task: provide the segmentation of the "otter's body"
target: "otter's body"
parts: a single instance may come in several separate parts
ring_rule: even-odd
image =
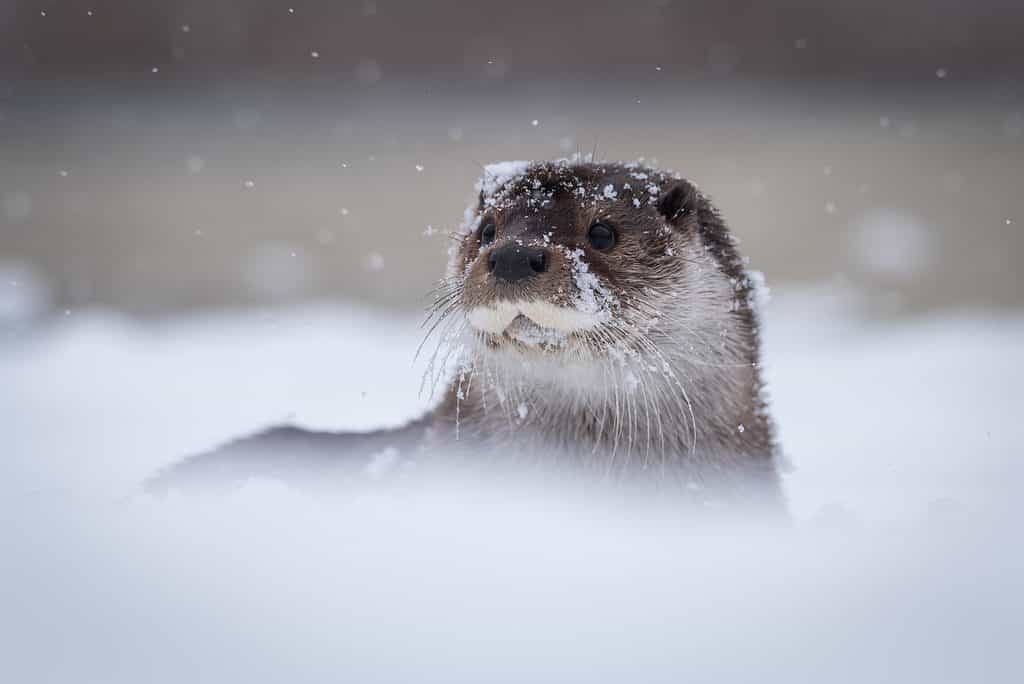
[[[362,435],[304,432],[282,427],[183,462],[156,480],[165,484],[212,472],[237,480],[257,473],[290,479],[285,473],[300,473],[307,483],[329,483],[332,474],[360,475],[385,453],[390,460],[416,461],[454,455],[480,463],[496,459],[567,466],[617,479],[640,478],[701,488],[710,483],[730,492],[757,491],[778,497],[774,433],[761,382],[755,286],[723,220],[707,198],[685,180],[641,166],[562,161],[546,163],[509,162],[487,167],[476,206],[468,211],[428,321],[436,346],[426,380],[444,388],[433,412],[403,429]]]

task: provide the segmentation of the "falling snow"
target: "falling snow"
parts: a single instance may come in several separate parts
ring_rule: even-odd
[[[385,266],[384,256],[378,252],[371,252],[364,258],[364,266],[367,271],[374,272],[378,272],[383,270]]]

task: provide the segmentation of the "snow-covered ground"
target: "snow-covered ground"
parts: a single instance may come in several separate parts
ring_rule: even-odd
[[[253,482],[232,495],[151,497],[138,489],[142,479],[182,456],[260,426],[288,420],[313,427],[364,429],[401,423],[427,407],[411,357],[419,338],[418,320],[335,306],[178,319],[143,325],[105,314],[76,312],[45,329],[0,341],[0,680],[13,682],[268,681],[1021,681],[1024,671],[1016,645],[1024,629],[1024,556],[1020,539],[1024,387],[1024,313],[950,313],[898,324],[859,317],[855,298],[824,289],[818,293],[780,292],[769,306],[766,329],[769,376],[781,438],[794,469],[784,478],[795,525],[786,533],[741,526],[694,528],[670,512],[543,492],[449,489],[414,493],[368,492],[343,499],[294,492],[274,482]]]

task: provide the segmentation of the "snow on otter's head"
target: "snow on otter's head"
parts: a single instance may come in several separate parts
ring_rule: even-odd
[[[717,212],[693,184],[676,176],[637,164],[598,163],[577,159],[548,162],[513,161],[489,165],[476,185],[477,201],[467,209],[457,241],[450,250],[449,268],[432,311],[449,341],[467,341],[476,353],[579,360],[598,358],[642,357],[661,365],[667,345],[676,344],[695,356],[721,356],[723,349],[743,338],[735,330],[737,322],[753,324],[752,297],[754,287]]]

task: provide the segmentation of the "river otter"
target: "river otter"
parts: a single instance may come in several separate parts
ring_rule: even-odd
[[[157,488],[206,480],[238,481],[257,473],[315,486],[382,471],[381,464],[432,459],[441,454],[478,463],[504,458],[571,466],[617,479],[644,479],[700,492],[711,482],[728,492],[757,492],[778,499],[777,449],[760,373],[756,286],[721,215],[703,193],[685,179],[638,164],[601,163],[577,159],[548,162],[506,162],[487,166],[451,248],[448,271],[428,312],[435,349],[427,374],[428,385],[447,379],[433,411],[401,429],[362,434],[309,432],[291,427],[274,428],[176,464],[150,483]]]

